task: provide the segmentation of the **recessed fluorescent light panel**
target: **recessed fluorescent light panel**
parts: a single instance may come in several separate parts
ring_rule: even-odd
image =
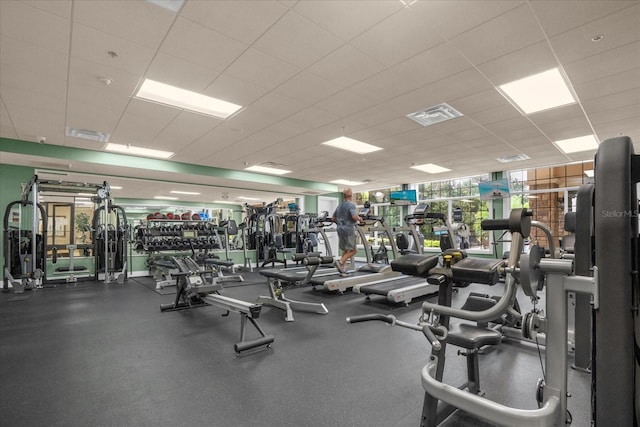
[[[411,119],[424,126],[428,126],[463,116],[464,115],[446,103],[444,103],[406,115]]]
[[[555,68],[505,84],[499,86],[499,90],[517,105],[525,114],[529,114],[565,105],[571,104],[576,102],[571,92],[558,68]]]
[[[173,194],[191,195],[199,195],[202,193],[196,192],[180,191],[174,190],[169,192]]]
[[[595,150],[598,148],[598,144],[593,134],[585,136],[562,140],[554,141],[555,145],[562,151],[567,154],[586,151]]]
[[[119,144],[109,143],[105,148],[105,150],[110,151],[127,154],[141,156],[145,157],[168,158],[174,155],[174,153],[166,151],[150,149],[145,148]]]
[[[593,169],[591,170],[585,170],[584,173],[587,177],[592,178],[594,177],[594,171]]]
[[[427,164],[412,166],[411,167],[411,168],[425,172],[433,174],[445,172],[447,172],[451,170],[435,164],[429,163]]]
[[[111,186],[109,187],[113,190],[120,190],[124,187],[118,186]]]
[[[350,138],[343,136],[336,138],[322,143],[322,144],[349,151],[354,152],[360,154],[364,154],[377,151],[382,150],[382,148]]]
[[[525,154],[517,154],[519,155],[506,156],[501,158],[497,158],[498,161],[502,163],[508,163],[527,160],[531,158]]]
[[[165,196],[154,196],[154,199],[169,200],[178,200],[178,198],[177,197]]]
[[[356,186],[364,184],[364,182],[347,180],[348,179],[340,179],[336,180],[330,181],[330,183],[341,185],[354,186]]]
[[[252,201],[257,201],[262,200],[259,198],[249,197],[239,196],[238,199]]]
[[[217,201],[213,201],[213,203],[228,204],[237,204],[237,203],[230,201],[225,201],[215,200]]]
[[[110,139],[110,134],[104,133],[88,130],[72,128],[70,127],[66,127],[65,132],[66,136],[74,137],[99,142],[106,142]]]
[[[146,0],[147,2],[155,5],[175,13],[177,13],[180,9],[184,3],[184,0]]]
[[[245,170],[253,172],[272,174],[277,175],[281,175],[286,174],[291,172],[291,171],[280,169],[267,167],[263,166],[255,165],[256,166],[251,166],[247,168],[245,168]]]
[[[227,118],[242,108],[242,106],[187,90],[148,79],[146,79],[137,93],[136,97],[159,103],[224,119]]]

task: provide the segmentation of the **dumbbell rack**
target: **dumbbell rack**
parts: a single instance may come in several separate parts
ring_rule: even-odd
[[[138,252],[154,253],[161,252],[178,252],[196,250],[210,250],[222,248],[217,225],[213,223],[202,220],[186,220],[152,219],[144,222],[135,228],[135,239],[133,247]]]

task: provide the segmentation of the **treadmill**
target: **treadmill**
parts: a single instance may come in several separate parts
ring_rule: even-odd
[[[367,262],[353,270],[347,270],[348,276],[342,276],[335,269],[332,274],[324,273],[314,275],[308,283],[315,287],[320,286],[329,291],[338,291],[340,294],[357,285],[365,283],[369,283],[376,280],[382,280],[400,275],[400,273],[392,271],[391,265],[374,262],[371,252],[371,248],[366,237],[367,233],[377,232],[386,234],[391,243],[391,250],[395,259],[397,256],[397,251],[393,241],[392,233],[390,228],[382,216],[376,216],[371,214],[370,205],[367,203],[358,213],[362,221],[361,224],[356,225],[356,229],[361,239],[366,254]]]
[[[438,286],[430,284],[423,278],[401,274],[398,275],[364,283],[353,286],[353,292],[366,295],[369,300],[371,295],[378,295],[386,297],[389,301],[396,304],[401,303],[407,305],[415,298],[432,295],[438,293]],[[448,244],[451,248],[455,242],[453,231],[445,215],[441,213],[437,213],[429,212],[429,206],[425,204],[419,204],[415,209],[412,215],[405,217],[405,221],[410,220],[413,226],[428,222],[441,224],[436,226],[445,233],[444,241],[448,235]],[[425,263],[431,268],[437,266],[439,259],[439,255],[422,255],[425,259]]]

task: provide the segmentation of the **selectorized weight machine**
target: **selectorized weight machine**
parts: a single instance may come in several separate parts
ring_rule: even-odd
[[[441,287],[438,304],[423,303],[421,320],[416,324],[397,321],[393,316],[369,315],[347,318],[350,323],[375,320],[423,332],[431,345],[429,360],[422,370],[422,384],[425,394],[421,423],[423,427],[437,426],[458,408],[497,425],[532,427],[571,425],[572,417],[567,408],[569,392],[567,379],[568,363],[568,292],[591,297],[594,323],[592,350],[592,426],[637,426],[640,419],[640,361],[638,357],[640,322],[638,303],[640,296],[640,245],[637,185],[640,180],[640,156],[634,154],[631,140],[627,137],[618,137],[601,142],[595,160],[595,185],[594,204],[588,203],[578,208],[593,209],[595,248],[595,261],[591,275],[577,275],[573,259],[544,258],[544,249],[535,246],[526,254],[520,256],[523,246],[523,238],[527,236],[532,225],[530,213],[523,210],[513,210],[509,219],[486,221],[486,229],[509,230],[512,235],[512,248],[505,266],[489,269],[481,265],[467,265],[469,257],[447,268],[421,269],[421,260],[415,255],[406,255],[405,270],[421,276]],[[464,323],[450,329],[448,321],[450,317],[479,322],[488,321],[508,312],[514,298],[517,284],[535,302],[542,289],[546,291],[545,312],[534,310],[522,316],[522,336],[529,340],[540,334],[545,337],[545,379],[539,380],[534,389],[539,409],[522,409],[510,407],[481,396],[477,360],[468,362],[469,381],[458,389],[443,382],[445,347],[449,344],[464,348],[468,359],[482,347],[500,343],[500,333],[494,329]],[[505,291],[501,299],[488,309],[477,311],[452,308],[449,285],[457,276],[476,283],[495,283],[498,273],[505,275]]]
[[[103,280],[108,284],[114,277],[114,265],[121,271],[119,281],[126,279],[126,245],[128,238],[128,226],[124,209],[111,203],[110,186],[106,181],[100,184],[40,179],[36,174],[29,183],[23,184],[21,200],[10,203],[6,208],[4,220],[4,252],[5,258],[3,291],[7,291],[10,283],[15,291],[41,287],[45,284],[62,279],[68,283],[75,282],[80,274],[91,277],[87,267],[74,262],[74,251],[80,248],[75,242],[73,236],[74,226],[73,203],[46,203],[53,206],[53,213],[48,211],[44,203],[40,204],[42,192],[48,195],[60,194],[73,197],[79,193],[93,193],[92,201],[100,206],[95,211],[92,225],[93,239],[92,247],[88,245],[81,245],[83,250],[91,249],[96,265],[95,279],[99,280],[98,271],[106,272]],[[57,207],[66,207],[66,216],[61,227],[61,233],[67,241],[62,245],[56,244],[57,218],[55,211]],[[47,273],[48,261],[55,265],[61,259],[59,252],[60,248],[68,250],[69,254],[67,265],[58,265],[52,269],[51,275]],[[116,212],[114,224],[109,214],[100,214]],[[25,212],[31,207],[30,218],[26,218]]]

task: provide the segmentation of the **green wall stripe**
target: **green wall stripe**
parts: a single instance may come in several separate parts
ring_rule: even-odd
[[[62,159],[92,163],[107,164],[150,170],[215,177],[248,182],[257,182],[274,185],[285,186],[290,186],[310,189],[322,192],[336,192],[337,185],[284,177],[258,174],[254,173],[171,161],[167,160],[155,159],[69,147],[54,145],[43,145],[33,142],[4,138],[0,138],[0,152],[9,152],[13,153]]]

